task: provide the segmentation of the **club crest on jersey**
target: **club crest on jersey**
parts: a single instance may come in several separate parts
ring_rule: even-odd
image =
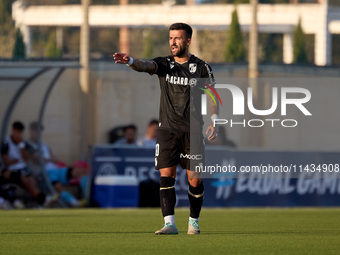
[[[197,64],[195,63],[190,63],[189,66],[189,70],[191,74],[195,73],[197,68]]]

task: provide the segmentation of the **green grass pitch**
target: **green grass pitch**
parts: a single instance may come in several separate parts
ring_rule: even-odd
[[[172,236],[155,236],[154,231],[162,227],[163,220],[159,209],[89,209],[0,211],[0,254],[101,254],[201,254],[319,254],[340,254],[340,208],[295,208],[291,209],[259,208],[245,209],[241,208],[221,209],[213,209],[203,208],[200,221],[201,235],[187,235],[188,209],[176,209],[176,223],[180,234]]]

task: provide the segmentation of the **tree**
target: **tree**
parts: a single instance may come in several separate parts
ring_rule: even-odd
[[[153,49],[154,47],[151,35],[151,32],[148,30],[144,30],[143,33],[143,58],[146,59],[151,59],[153,56]]]
[[[11,18],[11,9],[12,1],[10,0],[0,0],[0,24],[3,24],[9,22]]]
[[[23,40],[23,36],[19,28],[18,28],[16,32],[15,44],[13,52],[13,58],[20,59],[26,58],[25,57],[25,45]]]
[[[282,48],[283,38],[282,34],[272,33],[262,33],[260,34],[259,35],[259,45],[261,50],[259,58],[261,62],[270,63],[275,63],[282,62],[283,60],[283,55]]]
[[[306,43],[305,36],[304,32],[301,25],[301,19],[300,19],[297,26],[294,28],[293,35],[293,62],[296,63],[307,63]]]
[[[62,56],[62,50],[56,46],[56,37],[55,32],[51,32],[49,36],[47,44],[45,50],[45,56],[51,58],[58,58]]]
[[[245,50],[243,42],[243,37],[238,19],[237,10],[235,9],[232,14],[232,20],[229,31],[228,35],[229,37],[226,45],[225,56],[225,61],[230,62],[237,62],[244,61],[245,59]]]

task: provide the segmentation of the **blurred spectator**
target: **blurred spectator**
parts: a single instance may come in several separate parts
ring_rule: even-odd
[[[71,193],[65,190],[64,186],[69,185],[71,180],[75,179],[79,179],[80,185],[83,195],[87,194],[86,193],[86,189],[88,178],[88,163],[83,161],[76,161],[72,167],[49,169],[46,170],[51,182],[53,185],[60,198],[71,206],[73,207],[77,207],[85,205],[85,200],[81,201],[77,200]]]
[[[1,154],[3,163],[6,168],[3,172],[3,178],[6,183],[13,183],[17,184],[22,187],[32,195],[41,206],[46,202],[46,195],[40,191],[37,187],[36,181],[29,172],[27,167],[28,155],[27,151],[28,145],[23,139],[24,125],[20,122],[13,122],[11,136],[6,137],[4,141],[1,146]]]
[[[236,144],[231,140],[228,139],[227,132],[225,128],[223,127],[219,127],[218,135],[215,140],[209,141],[207,139],[207,145],[222,146],[227,146],[236,148]]]
[[[123,128],[124,133],[124,137],[121,138],[117,140],[114,144],[117,145],[136,145],[136,139],[137,127],[134,125],[132,124],[127,126]]]
[[[86,188],[87,177],[87,173],[88,163],[80,161],[75,163],[73,167],[68,167],[63,163],[58,160],[52,153],[51,149],[45,144],[41,143],[40,149],[41,151],[44,163],[44,167],[53,186],[55,190],[59,195],[60,198],[71,206],[77,207],[83,204],[78,200],[69,192],[64,189],[64,185],[69,185],[70,180],[75,179],[80,179],[80,185],[85,195],[84,191]],[[29,151],[30,157],[33,162],[38,165],[40,164],[39,157],[39,149],[38,136],[39,122],[32,122],[30,126],[30,130]],[[41,126],[41,131],[43,130],[43,126]]]
[[[39,157],[39,148],[38,135],[39,123],[37,122],[32,122],[30,125],[30,136],[28,141],[29,147],[28,151],[33,162],[39,165],[40,164]],[[60,161],[53,155],[52,151],[45,143],[41,143],[41,147],[40,147],[44,163],[44,168],[47,169],[53,169],[66,166],[66,164]],[[41,124],[41,132],[42,132],[44,128]]]
[[[156,120],[154,119],[149,122],[146,133],[144,137],[137,140],[137,144],[138,146],[149,147],[155,147],[156,143],[157,132],[159,124],[158,120]]]

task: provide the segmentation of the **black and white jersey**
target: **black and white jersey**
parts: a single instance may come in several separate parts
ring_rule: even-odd
[[[25,168],[27,164],[26,163],[22,156],[21,150],[18,145],[12,140],[10,136],[6,137],[4,142],[1,145],[1,154],[2,156],[7,155],[8,159],[10,160],[14,160],[14,159],[18,160],[18,162],[9,166],[7,166],[8,169],[14,171],[20,170]],[[27,151],[29,148],[29,146],[27,142],[24,142],[26,147],[25,148]]]
[[[159,76],[161,93],[159,117],[159,128],[175,131],[202,133],[203,119],[201,113],[201,95],[205,92],[197,88],[200,86],[204,88],[205,84],[214,85],[215,82],[210,65],[193,55],[191,55],[188,61],[183,63],[179,63],[174,60],[173,56],[163,57],[158,57],[152,60],[156,65],[156,69],[155,74]]]

